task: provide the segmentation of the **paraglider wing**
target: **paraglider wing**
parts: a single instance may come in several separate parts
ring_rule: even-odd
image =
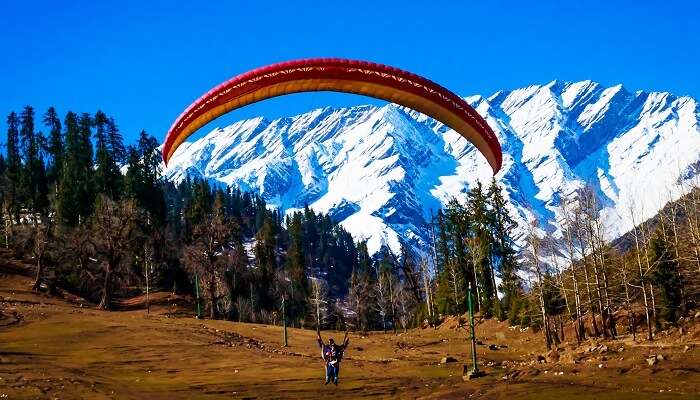
[[[474,144],[487,160],[495,173],[500,169],[502,160],[501,148],[496,136],[483,118],[464,100],[445,88],[425,78],[393,67],[369,62],[340,59],[307,59],[274,64],[253,70],[235,77],[215,87],[189,106],[174,122],[167,134],[163,148],[163,158],[166,165],[180,144],[198,129],[214,119],[232,110],[266,99],[292,93],[318,91],[332,91],[358,94],[381,99],[414,109],[445,124]]]

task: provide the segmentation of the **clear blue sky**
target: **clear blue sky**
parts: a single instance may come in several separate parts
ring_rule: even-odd
[[[218,83],[247,70],[270,63],[304,57],[343,57],[369,60],[397,66],[425,76],[462,95],[483,94],[547,81],[592,79],[607,85],[621,83],[630,89],[660,90],[700,98],[700,6],[692,1],[583,1],[579,2],[543,1],[377,1],[221,1],[190,2],[137,0],[120,3],[108,1],[4,1],[0,13],[0,130],[4,142],[5,115],[30,103],[41,113],[52,104],[63,114],[68,110],[93,112],[100,109],[115,117],[130,143],[142,128],[161,140],[174,119],[192,101]],[[229,114],[220,124],[255,115],[277,116],[291,115],[324,105],[336,106],[375,103],[370,99],[349,95],[313,93],[275,99]]]

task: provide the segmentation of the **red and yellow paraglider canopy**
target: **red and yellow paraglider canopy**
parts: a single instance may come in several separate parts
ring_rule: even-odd
[[[256,69],[237,76],[213,88],[189,106],[175,121],[166,135],[163,151],[163,158],[166,165],[179,145],[199,128],[216,118],[232,110],[260,101],[285,94],[316,91],[332,91],[358,94],[381,99],[414,109],[444,123],[474,144],[487,160],[495,173],[500,169],[502,161],[501,147],[496,136],[483,118],[461,98],[445,88],[423,77],[392,67],[371,62],[332,58],[328,59],[307,59],[278,63]]]

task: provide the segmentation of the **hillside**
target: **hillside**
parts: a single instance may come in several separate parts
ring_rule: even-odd
[[[651,233],[665,223],[670,229],[672,224],[676,224],[678,229],[682,235],[688,235],[688,225],[687,227],[688,216],[686,212],[686,207],[691,206],[700,198],[700,188],[694,188],[691,192],[684,195],[673,201],[668,202],[654,215],[650,218],[642,222],[643,226]],[[617,238],[611,242],[611,246],[617,250],[623,252],[631,250],[634,246],[634,230],[630,230]]]

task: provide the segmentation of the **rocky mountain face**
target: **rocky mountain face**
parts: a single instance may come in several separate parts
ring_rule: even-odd
[[[176,182],[188,175],[260,193],[271,204],[288,212],[306,206],[331,215],[358,239],[367,239],[371,253],[386,245],[397,251],[402,240],[424,253],[430,240],[429,216],[453,197],[464,201],[465,192],[479,181],[487,185],[492,177],[490,167],[474,147],[457,133],[420,113],[390,104],[380,107],[321,108],[297,116],[270,120],[257,117],[214,130],[200,139],[182,144],[164,171],[167,178]],[[519,228],[517,234],[521,241],[528,221],[537,217],[546,230],[557,236],[562,198],[572,195],[587,184],[597,193],[607,236],[612,239],[631,229],[630,205],[637,210],[637,220],[653,216],[669,199],[679,198],[685,186],[698,181],[700,170],[700,104],[693,98],[655,92],[630,92],[620,85],[607,87],[591,81],[555,82],[495,93],[488,97],[472,96],[465,98],[483,116],[498,135],[504,154],[503,168],[494,178],[501,184]]]

